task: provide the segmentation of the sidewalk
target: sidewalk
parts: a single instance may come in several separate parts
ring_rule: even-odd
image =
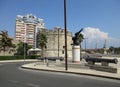
[[[65,68],[64,63],[59,64],[53,63],[51,63],[47,66],[48,65],[42,62],[35,62],[33,63],[22,65],[22,68],[28,69],[39,70],[47,71],[56,72],[68,73],[77,74],[88,75],[92,76],[103,77],[107,78],[116,79],[120,80],[120,73],[112,73],[100,71],[95,70],[91,69],[87,66],[84,65],[84,63],[77,64],[70,62],[68,62],[68,69],[66,72]]]

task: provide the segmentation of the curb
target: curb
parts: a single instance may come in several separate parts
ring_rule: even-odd
[[[34,61],[38,61],[36,60],[32,59],[34,60],[30,59],[25,59],[27,60],[4,60],[0,61],[0,63],[4,63],[11,62],[21,62]]]
[[[108,76],[98,75],[85,73],[76,72],[68,71],[55,70],[42,69],[38,69],[34,68],[21,66],[21,68],[27,69],[38,70],[43,71],[54,72],[67,73],[71,74],[84,75],[93,76],[98,77],[107,78],[111,79],[120,80],[120,78]]]

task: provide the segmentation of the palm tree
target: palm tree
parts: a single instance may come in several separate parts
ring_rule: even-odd
[[[80,46],[80,61],[82,57],[81,56],[82,55],[81,52],[81,44],[85,38],[84,39],[84,35],[80,33],[79,36],[78,40],[79,39]]]
[[[112,46],[109,47],[109,52],[114,54],[114,49],[116,49]]]
[[[74,37],[72,37],[73,43],[73,45],[80,45],[81,47],[81,42],[83,41],[84,37],[82,33],[81,32],[83,31],[83,27],[80,31],[76,32]]]
[[[18,49],[17,47],[17,55],[23,55],[24,53],[24,45],[23,47],[24,43],[20,41],[17,45]]]
[[[85,38],[84,39],[84,35],[80,33],[79,35],[79,39],[80,47],[81,49],[81,44]]]
[[[4,54],[5,55],[6,48],[11,47],[12,47],[12,37],[11,39],[8,35],[8,31],[4,30],[6,31],[1,31],[0,33],[1,37],[0,42],[0,46],[3,48]]]
[[[38,31],[37,38],[38,47],[39,45],[42,50],[42,58],[43,56],[43,51],[45,47],[46,49],[47,39],[46,34],[44,33],[40,33],[42,32]]]
[[[17,53],[15,54],[20,55],[24,55],[24,50],[25,52],[24,47],[25,44],[23,42],[19,41],[19,43],[17,45]],[[26,48],[26,54],[27,56],[27,51],[33,47],[30,45],[29,46],[27,42],[25,48],[26,46],[25,50]]]

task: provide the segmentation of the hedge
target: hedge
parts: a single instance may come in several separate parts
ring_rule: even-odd
[[[19,55],[15,56],[0,56],[0,60],[15,60],[24,59],[24,55]],[[29,55],[25,56],[25,59],[36,59],[40,56],[34,55]]]

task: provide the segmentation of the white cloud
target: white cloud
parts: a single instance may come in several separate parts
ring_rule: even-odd
[[[100,28],[87,27],[83,29],[85,30],[82,32],[84,36],[84,38],[87,38],[83,40],[85,41],[82,42],[82,48],[85,48],[85,44],[86,44],[86,48],[97,48],[95,47],[99,48],[103,48],[105,41],[106,39],[106,47],[110,48],[108,47],[112,46],[117,47],[120,47],[120,38],[118,38],[112,37],[108,35],[108,32],[104,32],[99,29]]]
[[[108,36],[108,33],[106,32],[101,31],[99,28],[88,27],[84,28],[84,31],[82,33],[84,34],[84,38],[87,38],[83,41],[82,45],[84,49],[85,45],[85,40],[86,42],[86,48],[95,48],[97,45],[97,48],[102,48],[104,45],[106,39],[107,43],[106,41],[106,47],[114,46],[115,47],[120,47],[120,38],[116,38]]]
[[[83,33],[84,35],[84,37],[88,38],[88,36],[91,40],[94,39],[107,39],[108,37],[108,33],[102,31],[101,32],[99,28],[96,28],[89,27],[85,28]]]
[[[99,28],[87,27],[85,29],[84,27],[83,35],[84,33],[84,38],[88,38],[86,39],[87,47],[90,48],[95,48],[96,46],[99,47],[103,47],[103,45],[106,39],[107,41],[108,37],[109,39],[108,34],[107,32],[100,31],[100,29]],[[83,44],[84,44],[84,43],[83,42]]]

